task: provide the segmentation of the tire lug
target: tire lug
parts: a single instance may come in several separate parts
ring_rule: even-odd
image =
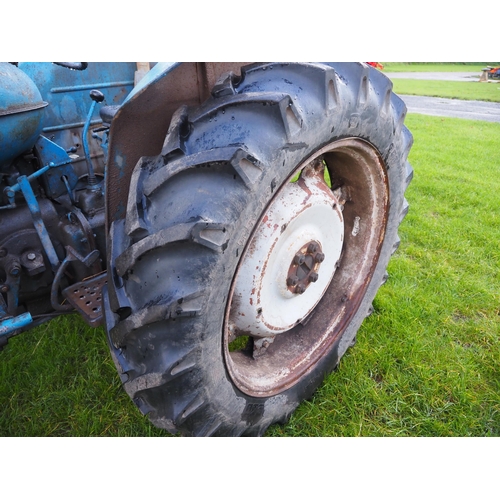
[[[297,284],[299,280],[297,276],[293,276],[295,277],[289,277],[287,280],[287,285],[289,286],[293,286],[297,285]]]
[[[300,294],[304,293],[306,289],[306,287],[302,284],[298,284],[295,289],[295,293]]]

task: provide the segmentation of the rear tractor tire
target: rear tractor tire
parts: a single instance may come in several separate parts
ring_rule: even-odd
[[[392,84],[383,74],[365,64],[334,64],[257,64],[242,68],[240,77],[230,73],[220,78],[208,100],[196,109],[179,108],[173,118],[160,156],[141,158],[133,172],[126,219],[112,224],[109,296],[105,297],[110,347],[128,394],[155,425],[174,433],[196,436],[262,435],[272,423],[286,422],[296,407],[313,393],[352,343],[380,285],[385,281],[387,264],[398,244],[398,227],[408,208],[403,194],[413,174],[407,158],[413,139],[404,124],[406,107],[392,91]]]

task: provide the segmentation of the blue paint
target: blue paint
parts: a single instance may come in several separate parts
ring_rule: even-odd
[[[92,163],[88,141],[88,132],[92,116],[97,103],[93,99],[91,105],[86,122],[83,129],[82,136],[84,152],[87,164],[88,170],[88,185],[91,186],[95,185],[97,182],[95,175],[94,168]]]
[[[30,182],[35,179],[46,173],[49,169],[56,168],[63,166],[71,162],[71,160],[69,159],[57,164],[51,162],[44,167],[38,170],[29,176],[28,177],[24,176],[20,176],[18,179],[18,183],[5,189],[7,196],[12,197],[14,192],[18,192],[23,190],[22,186],[20,182],[21,177],[26,178]]]
[[[101,62],[90,62],[84,71],[76,71],[47,62],[21,62],[18,67],[31,78],[38,88],[42,97],[49,105],[45,107],[42,134],[66,151],[78,144],[83,145],[83,128],[86,122],[91,101],[89,91],[93,89],[98,89],[104,94],[105,98],[103,105],[120,105],[133,88],[133,82],[136,69],[136,63],[121,62],[117,63]],[[101,149],[96,141],[90,141],[89,147],[97,174],[104,169],[104,161]],[[91,125],[102,124],[99,113],[99,108],[94,107],[92,115]],[[64,194],[67,190],[61,181],[57,188],[51,184],[54,190],[55,196]],[[80,150],[76,152],[81,156],[80,161],[84,160],[84,151]],[[57,178],[58,172],[54,171],[52,175]]]
[[[24,62],[19,64],[19,68],[27,74],[35,83],[44,99],[49,105],[46,109],[44,120],[44,132],[50,127],[65,125],[71,123],[85,123],[90,102],[89,90],[100,88],[105,96],[105,104],[110,105],[121,104],[132,89],[136,63],[90,62],[87,68],[82,71],[75,71],[47,62]],[[55,139],[49,138],[66,149],[69,149],[59,138]],[[99,120],[98,109],[92,119]]]
[[[18,316],[0,321],[0,337],[7,336],[17,330],[24,327],[29,325],[33,321],[32,317],[30,313],[24,313]]]
[[[49,260],[54,270],[59,266],[59,260],[56,253],[49,234],[43,221],[38,203],[27,176],[19,176],[18,182],[24,196],[33,219],[33,223]]]
[[[15,208],[29,212],[28,221],[33,224],[44,251],[54,273],[62,267],[51,237],[59,236],[59,229],[46,225],[41,212],[42,198],[60,201],[59,197],[68,193],[73,204],[75,200],[72,196],[75,189],[82,187],[80,179],[84,171],[84,158],[88,162],[90,180],[95,172],[99,177],[105,170],[100,141],[106,153],[108,135],[104,128],[91,132],[91,126],[102,123],[96,103],[89,96],[89,90],[98,89],[104,96],[104,105],[121,105],[132,90],[136,63],[90,63],[85,71],[74,71],[49,63],[20,63],[18,68],[6,63],[0,63],[0,173],[6,174],[31,161],[34,169],[27,175],[5,177],[4,191],[9,203],[0,205],[0,210]],[[22,282],[31,279],[23,270],[7,275],[4,290],[0,296],[0,341],[4,342],[18,330],[38,324],[38,317],[34,321],[30,313],[16,315]],[[168,65],[158,65],[157,69],[145,77],[139,90],[145,90],[149,82],[154,82],[169,70]],[[79,240],[70,242],[72,248],[81,244]],[[39,183],[44,190],[39,192],[35,186]],[[10,230],[15,234],[15,221]],[[18,261],[22,262],[22,255],[17,255]],[[19,159],[24,155],[29,155],[23,160]],[[95,140],[89,139],[88,134],[93,136]],[[41,250],[35,240],[35,246]],[[31,310],[29,303],[26,309]]]
[[[56,87],[51,89],[51,92],[55,94],[59,93],[70,92],[74,92],[84,90],[103,89],[107,88],[120,87],[132,87],[134,83],[132,79],[128,81],[103,83],[93,84],[77,85],[65,87]]]
[[[45,166],[34,174],[36,177],[43,170],[46,182],[46,194],[51,198],[56,198],[68,192],[67,186],[69,186],[70,192],[75,188],[78,182],[78,178],[72,165],[73,161],[65,150],[61,147],[48,139],[44,136],[40,136],[35,145],[41,164]],[[29,176],[27,180],[32,180],[34,176]]]
[[[7,63],[0,63],[0,170],[9,165],[12,160],[32,147],[43,126],[42,120],[47,103],[43,101],[40,93],[35,84],[27,75],[11,64]]]
[[[69,183],[72,188],[77,185],[78,179],[73,169],[70,165],[72,160],[64,150],[41,135],[36,144],[37,145],[41,160],[45,166],[36,171],[27,177],[28,183],[43,175],[48,174],[48,170],[59,169],[57,175],[47,175],[48,187],[48,193],[52,196],[60,195],[66,192],[66,188],[60,177],[64,175],[69,179]],[[12,206],[15,206],[14,201],[15,192],[23,191],[18,177],[18,182],[12,186],[6,187],[5,192],[11,202]]]

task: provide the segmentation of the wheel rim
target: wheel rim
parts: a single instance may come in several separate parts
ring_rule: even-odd
[[[226,365],[231,378],[238,388],[248,395],[259,397],[277,394],[289,388],[310,371],[332,348],[359,309],[377,262],[385,232],[389,197],[385,170],[381,159],[373,147],[360,139],[344,139],[327,145],[300,165],[273,197],[251,236],[236,270],[226,310],[224,333],[224,350]],[[323,179],[326,166],[332,180],[332,190]],[[300,180],[291,182],[300,171]]]
[[[271,202],[253,236],[252,241],[241,262],[235,283],[228,325],[231,331],[245,332],[254,338],[267,338],[269,343],[274,336],[289,330],[306,318],[320,300],[333,277],[341,252],[343,240],[343,220],[339,202],[325,183],[322,162],[306,165],[297,182],[287,182]],[[324,254],[322,249],[328,249]]]

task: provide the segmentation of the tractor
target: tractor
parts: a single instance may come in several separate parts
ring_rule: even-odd
[[[15,336],[61,314],[79,313],[88,324],[103,329],[123,387],[140,411],[157,427],[186,436],[261,436],[271,424],[286,422],[298,405],[313,394],[353,342],[380,286],[386,281],[388,261],[399,245],[398,228],[408,209],[404,194],[414,172],[407,160],[413,137],[404,124],[406,107],[384,74],[367,63],[36,63],[0,63],[0,346],[6,349]]]

